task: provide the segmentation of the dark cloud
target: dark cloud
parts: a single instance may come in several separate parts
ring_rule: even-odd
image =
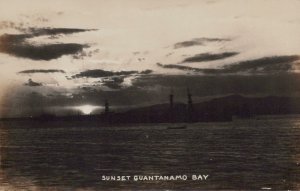
[[[158,63],[157,64],[158,66],[163,68],[170,69],[175,69],[191,72],[198,72],[206,74],[220,74],[224,73],[222,71],[224,70],[220,69],[216,69],[202,68],[198,68],[186,66],[179,65],[173,64],[169,64],[165,65]]]
[[[91,57],[95,54],[99,52],[99,49],[94,49],[96,50],[85,51],[83,50],[73,55],[73,58],[76,59],[84,59],[86,57]]]
[[[86,45],[78,44],[74,43],[60,44],[35,45],[24,43],[18,44],[20,43],[12,43],[10,44],[5,44],[0,46],[0,52],[15,56],[16,57],[28,58],[34,60],[44,60],[48,61],[49,60],[56,59],[64,55],[67,55],[74,54],[83,50],[83,48],[89,47]]]
[[[102,69],[95,69],[93,70],[88,70],[81,72],[78,74],[72,76],[72,78],[81,78],[85,77],[94,78],[108,77],[115,76],[127,76],[133,74],[148,74],[152,73],[152,70],[145,70],[140,72],[136,71],[117,71],[117,72],[101,70]]]
[[[290,56],[280,56],[266,57],[252,60],[244,61],[224,66],[224,67],[216,69],[204,69],[185,66],[179,65],[170,64],[168,65],[163,65],[159,63],[157,63],[157,65],[163,68],[171,69],[175,69],[194,72],[200,72],[206,74],[230,74],[243,73],[254,74],[259,73],[257,74],[266,73],[270,73],[287,72],[292,71],[294,62],[300,59],[299,55],[292,55]]]
[[[64,70],[54,69],[50,69],[46,70],[42,69],[36,69],[32,70],[26,70],[18,72],[18,73],[22,74],[26,74],[41,73],[65,73],[65,72]]]
[[[141,71],[140,74],[150,74],[154,71],[148,69],[147,70]]]
[[[194,56],[190,57],[189,57],[183,60],[182,62],[198,62],[211,61],[223,59],[234,56],[240,53],[236,52],[223,52],[225,53],[213,54],[208,53],[198,54]]]
[[[76,78],[84,78],[82,77],[97,78],[103,77],[116,76],[127,75],[139,73],[136,71],[118,71],[120,72],[107,71],[99,69],[94,69],[96,70],[87,70],[79,73],[71,77]]]
[[[56,59],[64,55],[76,54],[83,51],[83,49],[89,47],[89,46],[85,44],[71,43],[65,43],[45,44],[37,45],[33,43],[30,43],[26,40],[31,38],[44,35],[53,36],[60,34],[70,34],[74,33],[90,31],[89,29],[80,29],[58,28],[28,28],[27,33],[21,34],[5,34],[0,37],[0,52],[15,56],[16,57],[28,58],[34,60],[47,60]]]
[[[75,33],[84,32],[93,31],[97,29],[86,29],[68,28],[29,28],[25,30],[33,36],[37,36],[52,35],[67,34],[71,34]]]
[[[153,71],[148,69],[139,72],[137,71],[107,71],[99,69],[95,69],[93,70],[88,70],[84,71],[72,76],[71,78],[67,78],[70,80],[76,78],[101,78],[100,81],[97,82],[97,84],[101,84],[101,86],[105,86],[111,89],[118,90],[119,90],[125,87],[128,88],[128,86],[125,86],[121,84],[123,83],[125,78],[131,76],[131,75],[135,75],[142,76],[151,74]]]
[[[223,72],[231,73],[238,72],[284,72],[292,70],[293,62],[299,60],[300,56],[296,55],[292,55],[290,56],[281,56],[265,57],[257,59],[239,62],[234,64],[228,65],[223,68]]]
[[[23,85],[30,86],[42,86],[42,83],[35,82],[31,79],[29,79],[27,83],[26,83]]]
[[[102,80],[101,83],[105,86],[112,89],[121,89],[123,87],[122,84],[124,82],[124,78],[128,77],[126,76],[112,76],[114,77],[109,77]],[[139,74],[147,75],[152,73],[152,70],[148,70],[150,69],[139,72]]]
[[[205,43],[210,42],[217,42],[226,41],[230,41],[230,39],[222,38],[206,38],[202,37],[204,38],[197,38],[187,41],[179,42],[174,45],[175,50],[176,49],[186,47],[197,46],[201,45],[205,45]]]
[[[109,88],[114,89],[119,89],[123,87],[121,85],[124,81],[124,77],[111,77],[113,78],[108,78],[103,81],[102,80],[102,84]]]

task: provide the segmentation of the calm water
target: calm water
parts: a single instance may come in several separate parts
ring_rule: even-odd
[[[49,124],[36,123],[32,124],[2,122],[0,129],[0,190],[80,190],[167,189],[171,190],[192,189],[266,189],[278,190],[300,189],[300,119],[268,119],[266,120],[254,120],[224,123],[200,123],[187,125],[187,129],[175,130],[165,129],[170,125],[139,125],[111,127],[93,127],[80,124]],[[209,174],[207,181],[144,181],[110,182],[101,180],[101,175],[179,175]]]

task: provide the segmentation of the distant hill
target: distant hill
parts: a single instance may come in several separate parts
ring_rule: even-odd
[[[188,122],[211,121],[230,121],[233,115],[242,118],[249,118],[258,115],[292,114],[296,114],[300,113],[300,98],[296,97],[278,97],[274,96],[262,97],[246,97],[239,95],[232,95],[224,97],[217,98],[204,102],[193,104],[189,111],[187,104],[181,103],[174,103],[173,109],[170,108],[169,104],[161,104],[135,109],[121,113],[117,113],[113,115],[114,121],[122,123],[127,122]]]

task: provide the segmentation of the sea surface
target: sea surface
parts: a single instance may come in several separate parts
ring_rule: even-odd
[[[0,129],[0,190],[139,190],[196,190],[217,189],[237,190],[241,189],[250,190],[300,190],[300,118],[272,118],[244,120],[220,123],[168,124],[101,126],[96,124],[61,122],[1,122]],[[102,181],[102,175],[109,176],[129,176],[140,175],[144,176],[165,175],[186,175],[189,180],[149,181]],[[207,180],[191,180],[192,175],[209,175]],[[186,129],[168,129],[168,127],[179,127],[184,125]]]

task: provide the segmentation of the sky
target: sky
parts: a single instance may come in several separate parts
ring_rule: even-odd
[[[63,0],[42,1],[38,0],[11,0],[9,1],[0,1],[0,117],[13,117],[39,115],[45,112],[51,112],[58,115],[70,114],[82,106],[90,105],[101,111],[106,99],[114,110],[168,102],[168,93],[173,90],[175,101],[186,102],[186,88],[190,89],[195,102],[232,94],[242,94],[248,96],[299,96],[300,83],[300,25],[300,0],[253,0],[249,1],[239,0],[166,0],[162,1],[144,0]]]

